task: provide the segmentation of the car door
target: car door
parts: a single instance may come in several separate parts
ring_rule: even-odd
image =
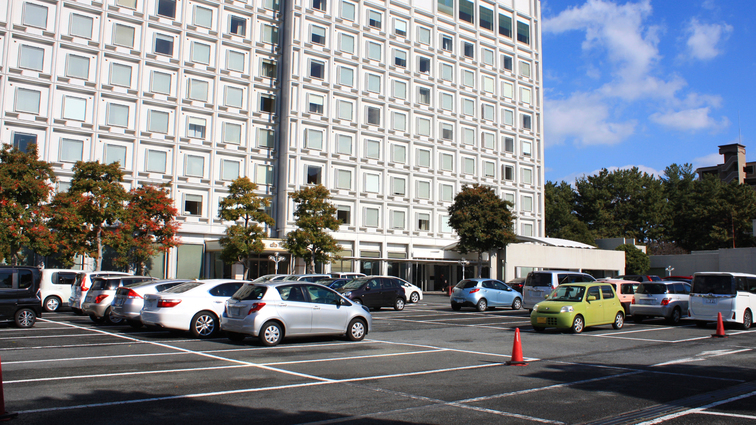
[[[276,287],[282,301],[278,305],[278,312],[285,324],[287,335],[297,335],[306,334],[310,332],[312,328],[313,306],[309,301],[309,297],[305,294],[304,285],[296,284]]]
[[[243,282],[227,282],[215,286],[208,292],[212,295],[211,306],[211,310],[220,318],[225,308],[225,301],[233,295],[243,284]]]
[[[388,278],[382,278],[382,294],[383,306],[391,307],[394,306],[395,301],[397,297],[404,293],[404,289],[402,288],[400,283],[396,279]]]
[[[586,291],[585,300],[585,324],[588,326],[603,322],[603,303],[601,297],[601,292],[599,286],[592,286]],[[595,297],[592,301],[589,299]]]
[[[621,307],[621,304],[617,309],[612,306],[617,307],[615,301],[619,302],[616,298],[612,285],[606,285],[601,285],[602,298],[603,312],[603,323],[613,323],[617,313]]]
[[[493,283],[497,292],[497,301],[499,306],[503,306],[507,307],[512,305],[514,301],[515,297],[515,291],[513,290],[507,285],[502,282],[498,281],[493,281]]]
[[[331,290],[315,285],[305,285],[304,287],[310,303],[312,307],[312,319],[311,332],[319,334],[341,334],[345,332],[347,324],[348,312],[340,303],[341,297]]]
[[[363,297],[362,295],[363,304],[369,307],[379,307],[383,305],[381,282],[381,278],[372,278],[367,281],[363,287]]]
[[[6,320],[12,318],[15,313],[15,308],[18,292],[14,288],[14,269],[9,268],[7,269],[0,269],[0,319]]]

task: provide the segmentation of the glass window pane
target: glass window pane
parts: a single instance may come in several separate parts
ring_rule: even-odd
[[[191,79],[189,82],[189,98],[202,101],[207,101],[207,98],[209,83],[201,80]]]
[[[77,36],[89,39],[91,39],[92,35],[93,19],[92,17],[85,16],[73,13],[72,12],[70,20],[69,34],[72,36]]]
[[[353,105],[351,102],[343,101],[339,101],[338,106],[338,115],[340,119],[347,120],[353,120]]]
[[[352,155],[352,137],[345,135],[337,135],[337,152],[341,154]]]
[[[172,75],[170,74],[154,71],[152,71],[151,91],[157,93],[170,94],[171,90],[171,83]]]
[[[158,0],[157,9],[157,15],[163,16],[171,18],[175,18],[176,4],[176,0]]]
[[[65,138],[60,140],[59,156],[59,160],[63,162],[75,162],[83,160],[83,149],[84,143],[82,140],[66,139]]]
[[[511,38],[512,30],[512,18],[503,14],[499,14],[499,34],[507,37]]]
[[[169,124],[170,114],[166,112],[150,110],[148,120],[148,131],[155,132],[164,133],[168,133],[169,128]]]
[[[365,174],[365,192],[378,193],[380,189],[380,178],[378,175],[370,174]]]
[[[236,161],[223,160],[221,165],[222,171],[222,180],[233,180],[237,179],[240,175],[240,162]]]
[[[127,47],[132,48],[134,44],[135,28],[124,25],[119,24],[115,24],[113,36],[113,44]]]
[[[41,97],[41,92],[18,87],[16,90],[15,111],[20,112],[27,112],[37,114],[39,113]]]
[[[340,84],[348,86],[353,86],[354,76],[354,70],[350,68],[342,67],[340,67]]]
[[[187,137],[194,138],[204,139],[206,131],[206,120],[204,119],[193,117],[188,117],[187,122]]]
[[[308,129],[306,132],[306,147],[310,149],[322,150],[323,136],[323,132],[318,130]]]
[[[417,184],[417,191],[418,189],[417,197],[423,199],[429,199],[430,197],[430,182],[424,181],[418,181]]]
[[[452,0],[438,0],[437,4],[438,10],[438,12],[451,16],[454,16],[454,1]]]
[[[64,96],[63,103],[63,118],[75,120],[84,121],[86,117],[86,99],[68,96]]]
[[[522,43],[529,44],[530,36],[529,24],[519,21],[517,23],[517,40]]]
[[[353,21],[355,20],[355,10],[356,12],[355,5],[352,3],[351,3],[343,1],[341,3],[341,17],[345,19],[347,19]]]
[[[66,72],[66,76],[86,79],[89,75],[89,58],[69,54],[67,55]]]
[[[187,155],[185,160],[186,162],[186,169],[185,174],[188,176],[204,176],[204,158],[197,156]]]
[[[173,55],[173,38],[171,37],[158,34],[155,36],[154,45],[154,52],[157,54]]]
[[[380,159],[380,142],[375,140],[366,140],[366,157],[376,159]]]
[[[244,72],[245,68],[245,61],[246,57],[243,53],[235,51],[228,51],[227,58],[227,67],[228,69],[240,72]]]
[[[110,76],[110,84],[115,85],[130,87],[131,83],[132,68],[129,66],[117,63],[111,63]]]
[[[129,112],[129,106],[109,103],[108,108],[107,121],[109,125],[112,125],[124,127],[128,126]]]
[[[210,28],[212,27],[212,19],[213,13],[212,9],[207,8],[195,5],[194,12],[194,24],[201,27]]]
[[[242,126],[239,124],[225,122],[223,126],[223,141],[226,143],[237,144],[241,144]]]
[[[39,71],[43,71],[44,55],[44,49],[26,45],[20,45],[18,65],[21,68],[30,69]]]
[[[351,189],[351,171],[345,170],[337,170],[337,187],[341,189]]]
[[[259,164],[256,166],[256,170],[255,183],[263,185],[273,185],[273,167]]]
[[[275,144],[275,133],[273,130],[265,129],[258,129],[258,147],[267,148],[274,148]]]
[[[26,25],[41,28],[46,28],[47,22],[47,15],[48,11],[47,7],[41,6],[33,3],[25,2],[23,9],[23,21],[24,25]]]
[[[431,155],[430,151],[426,150],[417,150],[417,165],[423,167],[430,167],[431,165],[431,160],[430,162]]]
[[[166,173],[167,153],[163,151],[152,150],[148,150],[147,157],[146,172]]]
[[[243,108],[243,102],[244,90],[240,88],[234,87],[226,87],[225,100],[225,105],[230,107]]]
[[[355,40],[352,36],[344,34],[340,34],[340,50],[346,53],[354,54],[354,46]]]
[[[379,210],[372,208],[365,208],[365,226],[377,227],[379,223]]]
[[[110,164],[118,162],[122,168],[125,167],[126,161],[127,148],[124,146],[108,144],[105,149],[106,163]]]
[[[203,43],[192,42],[192,61],[195,62],[205,64],[209,64],[211,51],[211,46]]]

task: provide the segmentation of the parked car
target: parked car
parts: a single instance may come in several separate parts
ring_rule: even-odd
[[[41,317],[42,307],[38,295],[41,279],[41,271],[38,267],[20,266],[0,266],[0,322],[14,322],[18,328],[29,328],[34,326],[37,318]]]
[[[143,324],[181,331],[190,331],[192,335],[198,338],[209,338],[217,334],[220,329],[220,319],[225,307],[225,301],[233,295],[243,284],[253,282],[225,279],[210,279],[187,282],[155,294],[145,294],[144,299],[144,305],[140,315]]]
[[[144,325],[141,321],[141,311],[144,304],[144,295],[157,293],[186,282],[191,281],[186,279],[171,279],[167,280],[158,280],[141,282],[137,282],[126,284],[116,290],[116,294],[112,303],[111,317],[116,317],[127,321],[131,327],[138,328]]]
[[[523,307],[532,310],[535,304],[540,302],[558,286],[565,283],[592,282],[596,280],[590,275],[585,273],[568,271],[535,271],[528,273],[522,292],[523,298]]]
[[[125,277],[98,277],[92,278],[92,285],[85,298],[82,308],[83,313],[89,316],[92,321],[96,323],[103,323],[111,325],[122,323],[123,318],[116,315],[112,314],[112,303],[115,298],[117,289],[127,284],[141,283],[147,281],[154,281],[156,278],[145,276],[129,276]]]
[[[631,315],[630,310],[630,306],[633,302],[635,292],[640,283],[635,281],[612,279],[602,279],[599,281],[610,283],[614,285],[615,291],[623,307],[626,316]]]
[[[221,327],[232,341],[241,341],[248,335],[258,338],[264,346],[273,346],[279,344],[284,337],[326,335],[344,335],[352,341],[360,341],[366,336],[372,325],[372,318],[367,307],[350,301],[331,289],[317,283],[296,283],[282,282],[251,283],[243,285],[226,303],[226,307],[221,319]]]
[[[656,281],[660,281],[662,280],[659,276],[655,275],[621,275],[616,277],[617,279],[628,280],[639,282]]]
[[[639,284],[634,295],[634,300],[630,307],[630,313],[637,324],[643,320],[650,317],[664,317],[670,324],[678,324],[688,310],[690,288],[689,284],[682,282],[657,281],[653,282],[643,282]]]
[[[417,303],[423,299],[423,293],[421,289],[417,286],[408,282],[405,282],[401,285],[404,287],[405,295],[406,300],[411,303]]]
[[[719,272],[704,272],[694,274],[690,293],[688,317],[694,320],[698,326],[704,326],[709,322],[716,321],[719,312],[721,313],[723,321],[738,324],[741,329],[746,330],[752,326],[756,307],[756,275],[752,274]]]
[[[363,273],[357,272],[333,272],[329,275],[334,278],[346,278],[351,280],[351,279],[359,277],[363,277],[367,276]]]
[[[276,278],[288,276],[288,274],[267,274],[254,279],[253,282],[266,282],[271,280],[275,280]]]
[[[83,315],[82,306],[87,292],[91,286],[91,278],[96,277],[125,276],[129,276],[129,273],[106,271],[102,271],[98,272],[77,272],[76,280],[73,284],[71,290],[71,296],[69,299],[69,305],[76,315]]]
[[[42,305],[46,311],[51,312],[57,311],[62,306],[68,306],[71,295],[72,286],[79,271],[66,269],[41,269],[42,276],[40,286],[40,297],[42,301]]]
[[[661,280],[668,281],[680,281],[685,282],[691,284],[693,276],[668,276],[664,277],[661,277]]]
[[[550,327],[567,330],[577,333],[582,332],[586,326],[594,326],[610,324],[616,329],[622,328],[624,324],[624,311],[614,290],[614,286],[604,282],[592,282],[590,283],[572,283],[559,285],[547,298],[535,305],[531,314],[531,323],[536,332],[541,332]]]
[[[370,308],[393,307],[396,311],[403,310],[406,303],[406,298],[403,284],[408,283],[400,278],[386,276],[367,276],[354,279],[346,284],[338,290],[345,297],[358,304],[362,304]]]
[[[520,278],[515,278],[505,283],[513,289],[521,293],[522,293],[526,277],[518,277]]]
[[[492,307],[510,307],[514,310],[519,310],[522,306],[522,295],[504,283],[498,280],[487,278],[475,278],[473,279],[465,279],[459,282],[453,289],[450,300],[452,309],[458,311],[463,307],[473,307],[482,312]]]
[[[327,278],[325,279],[321,279],[315,282],[316,283],[326,286],[332,289],[337,290],[353,279],[349,278]]]
[[[298,281],[315,282],[322,279],[330,278],[332,276],[325,274],[292,274],[279,279],[274,280],[291,281]]]

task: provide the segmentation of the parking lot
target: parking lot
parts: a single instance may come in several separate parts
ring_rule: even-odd
[[[342,423],[583,423],[620,424],[624,423],[711,424],[756,423],[756,330],[744,331],[727,328],[728,338],[711,338],[715,326],[703,329],[687,323],[670,327],[661,320],[636,324],[629,320],[620,331],[606,325],[588,329],[576,336],[552,331],[533,333],[526,310],[497,309],[481,313],[469,309],[453,312],[446,296],[427,293],[424,300],[399,312],[385,309],[373,313],[373,329],[364,341],[356,343],[337,338],[291,339],[267,349],[251,338],[237,344],[225,338],[198,340],[161,330],[133,329],[128,326],[101,326],[68,311],[44,314],[32,330],[0,325],[0,345],[6,410],[19,414],[11,423],[27,424],[104,423],[220,423],[231,420],[241,423],[309,424]],[[515,327],[519,328],[527,366],[506,366],[512,352]]]

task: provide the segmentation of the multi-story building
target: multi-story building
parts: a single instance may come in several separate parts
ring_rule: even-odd
[[[734,181],[740,184],[747,184],[756,190],[756,162],[746,162],[746,146],[739,144],[719,145],[719,154],[724,155],[724,163],[712,166],[702,167],[695,170],[699,177],[702,178],[707,175],[712,175],[727,183]]]
[[[494,187],[499,196],[513,202],[518,235],[543,237],[542,75],[539,0],[403,0],[383,1],[311,0],[76,0],[0,0],[2,140],[21,148],[36,142],[41,159],[51,162],[60,180],[58,190],[65,190],[75,161],[121,162],[128,188],[146,184],[168,184],[180,214],[182,245],[154,263],[153,274],[172,276],[221,276],[232,272],[218,260],[219,240],[227,224],[218,218],[218,203],[235,177],[247,176],[259,185],[259,194],[271,198],[271,215],[277,220],[253,276],[274,271],[268,254],[281,251],[279,240],[294,228],[293,204],[288,194],[306,185],[323,184],[330,190],[343,225],[334,235],[343,247],[342,260],[325,268],[407,276],[431,289],[454,277],[459,256],[446,248],[457,240],[447,221],[447,209],[463,185],[477,183]],[[294,271],[295,262],[284,261],[279,268]]]

